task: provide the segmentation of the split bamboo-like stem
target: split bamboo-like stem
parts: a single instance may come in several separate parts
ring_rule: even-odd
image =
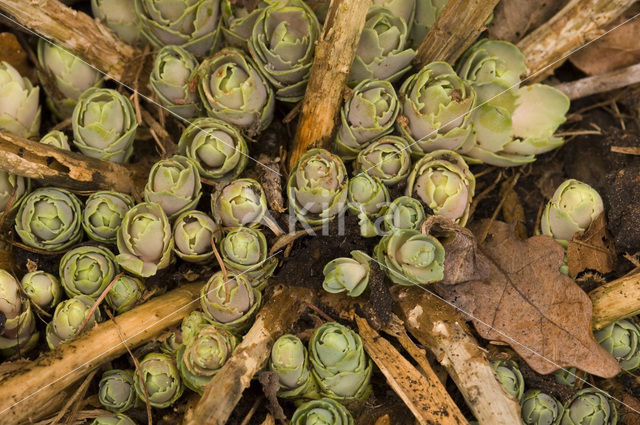
[[[592,321],[594,330],[600,329],[620,319],[640,314],[640,272],[635,272],[607,283],[593,290],[589,294],[593,304],[593,310]]]

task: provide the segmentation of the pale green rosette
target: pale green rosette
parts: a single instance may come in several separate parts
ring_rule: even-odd
[[[61,300],[63,291],[60,282],[57,277],[53,275],[40,270],[37,270],[24,275],[21,280],[21,285],[24,292],[34,304],[45,310],[52,310]]]
[[[134,373],[134,386],[137,396],[142,402],[146,401],[144,386],[148,395],[150,406],[157,408],[166,408],[170,406],[182,396],[184,388],[179,372],[177,368],[175,359],[161,353],[153,352],[146,355],[140,362],[140,370]],[[142,374],[142,382],[139,375]]]
[[[0,61],[0,91],[2,100],[0,103],[0,130],[19,137],[28,138],[33,138],[38,136],[40,128],[41,118],[41,109],[39,101],[39,86],[33,86],[29,79],[23,78],[17,70],[7,62]]]
[[[125,214],[136,204],[131,196],[122,193],[110,191],[99,191],[90,195],[86,201],[83,213],[82,225],[85,231],[90,238],[98,242],[115,245],[116,244],[117,234]]]
[[[79,295],[85,295],[95,300],[99,297],[112,280],[119,272],[119,268],[114,255],[109,249],[101,246],[81,246],[71,250],[64,254],[59,264],[59,272],[62,285],[68,297],[73,297]]]
[[[329,398],[323,398],[319,400],[313,400],[300,405],[294,413],[291,421],[291,425],[353,425],[354,421],[350,412],[341,404]]]
[[[115,282],[107,294],[105,300],[110,307],[114,310],[116,314],[121,314],[134,308],[142,298],[146,289],[145,286],[140,279],[122,274]]]
[[[200,115],[201,106],[194,84],[197,80],[198,60],[190,53],[179,46],[169,45],[163,47],[157,54],[149,80],[151,87],[163,106],[175,114],[185,119],[191,119]]]
[[[618,422],[618,413],[613,400],[609,395],[595,388],[588,388],[577,392],[569,402],[565,405],[564,413],[559,425],[616,425]]]
[[[508,394],[519,400],[522,398],[525,387],[524,379],[517,363],[511,360],[497,360],[490,363],[496,374],[498,380],[503,386]]]
[[[56,307],[52,320],[47,324],[46,331],[46,338],[49,348],[53,350],[60,345],[76,338],[82,333],[94,327],[101,319],[101,315],[99,309],[95,310],[81,332],[81,326],[89,315],[94,304],[95,300],[85,295],[79,295],[63,301]]]
[[[327,263],[323,270],[324,278],[323,285],[323,289],[330,293],[344,293],[351,297],[356,297],[362,294],[368,285],[370,273],[370,263],[371,259],[364,251],[355,250],[350,252],[352,258],[344,257],[337,258]]]
[[[92,421],[90,425],[137,425],[131,418],[125,415],[120,413],[116,413],[116,414],[108,416],[101,416],[96,418]]]
[[[20,289],[20,285],[16,279],[7,271],[0,269],[0,312],[5,320],[4,324],[0,332],[0,355],[8,357],[17,353],[23,353],[33,348],[36,344],[39,338],[39,334],[36,329],[36,322],[29,301],[22,296]]]
[[[600,345],[612,355],[618,362],[623,370],[628,371],[632,371],[636,369],[640,366],[640,347],[639,343],[640,337],[640,329],[636,323],[630,319],[621,319],[599,330],[594,332],[594,336]]]
[[[52,130],[40,139],[40,143],[58,148],[59,149],[70,151],[71,150],[70,146],[68,142],[68,137],[62,131],[56,130]]]
[[[395,136],[385,136],[372,143],[360,152],[353,164],[354,169],[354,173],[365,173],[378,178],[387,186],[393,186],[406,179],[411,168],[410,148],[405,139]]]
[[[219,241],[221,233],[219,227],[206,213],[199,211],[187,211],[178,216],[173,226],[173,236],[175,243],[174,251],[178,257],[185,261],[195,263],[205,263],[212,259],[214,255],[212,244],[214,239]]]
[[[259,1],[255,8],[251,10],[239,3],[231,0],[221,0],[221,12],[223,21],[222,32],[228,45],[248,51],[248,40],[251,36],[254,25],[267,3],[263,1]]]
[[[228,271],[237,274],[242,274],[248,279],[254,288],[261,290],[266,286],[268,279],[273,273],[279,261],[275,257],[267,258],[268,254],[268,248],[266,238],[260,230],[246,227],[238,227],[229,231],[222,240],[220,244],[220,253]]]
[[[288,333],[278,338],[272,347],[269,362],[269,370],[276,373],[279,379],[280,388],[277,394],[279,398],[290,399],[319,398],[317,384],[310,371],[310,367],[307,350],[301,340],[297,337]]]
[[[252,287],[251,283],[242,275],[229,274],[226,282],[221,271],[213,275],[201,290],[200,303],[207,319],[222,328],[235,332],[241,332],[249,327],[261,303],[261,292]]]
[[[243,226],[254,227],[259,226],[267,211],[267,205],[266,196],[260,183],[253,179],[247,178],[235,180],[223,187],[212,195],[211,202],[212,211],[214,219],[220,224],[225,227],[239,227]]]
[[[5,210],[8,208],[9,210],[6,214],[11,219],[13,218],[13,214],[21,205],[25,197],[29,192],[31,188],[31,184],[30,179],[10,173],[4,170],[0,170],[0,214],[5,214]]]
[[[387,188],[379,178],[370,176],[369,174],[361,173],[350,179],[348,186],[348,200],[349,210],[359,218],[360,232],[363,237],[373,237],[378,236],[378,230],[372,220],[381,215],[382,212],[389,202],[390,198],[389,192]]]
[[[425,219],[426,215],[423,205],[419,200],[408,196],[402,196],[393,200],[383,212],[384,218],[384,231],[391,232],[396,229],[410,229],[419,230],[420,226]]]
[[[142,35],[140,22],[135,11],[134,0],[91,0],[91,6],[94,17],[99,18],[109,28],[115,32],[123,41],[134,46],[143,44],[145,41]]]
[[[169,158],[160,160],[154,164],[149,173],[148,180],[144,190],[144,197],[145,201],[159,204],[171,221],[183,212],[193,210],[202,196],[200,176],[195,161],[187,157],[179,155],[175,155]]]
[[[129,370],[112,369],[104,372],[99,383],[98,397],[100,402],[107,410],[118,413],[124,412],[135,406],[136,401],[136,396],[133,379],[133,371]]]
[[[521,403],[521,414],[524,425],[559,425],[564,409],[563,405],[552,396],[545,393],[540,390],[528,390],[523,396]]]

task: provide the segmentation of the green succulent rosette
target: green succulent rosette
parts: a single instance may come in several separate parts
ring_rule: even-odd
[[[213,240],[218,240],[220,235],[219,226],[208,215],[203,212],[194,210],[182,213],[175,221],[173,227],[173,236],[175,243],[174,251],[178,257],[185,261],[195,263],[204,263],[213,258],[214,254],[212,246]]]
[[[348,187],[348,200],[349,210],[359,218],[360,232],[363,237],[373,237],[378,236],[379,230],[376,225],[372,220],[381,215],[384,209],[388,205],[390,198],[389,191],[382,181],[378,178],[365,173],[360,173],[349,180]]]
[[[79,295],[63,301],[56,306],[52,320],[47,324],[46,331],[46,338],[49,348],[53,350],[62,344],[70,341],[76,338],[82,333],[94,327],[101,319],[101,315],[99,309],[95,310],[81,332],[81,326],[89,315],[94,304],[95,300],[85,295]]]
[[[23,353],[33,348],[36,344],[39,338],[39,334],[36,329],[35,319],[29,301],[22,296],[19,283],[10,273],[0,268],[0,311],[5,320],[4,324],[0,332],[0,355],[8,357],[17,353]]]
[[[171,357],[175,357],[178,350],[183,341],[179,341],[179,336],[176,332],[172,332],[165,337],[160,343],[160,351],[165,354]]]
[[[319,398],[317,384],[310,371],[310,367],[307,349],[299,338],[290,334],[285,334],[277,339],[272,347],[269,362],[269,370],[276,373],[278,376],[280,387],[277,394],[279,398],[290,399]]]
[[[180,398],[183,394],[184,388],[179,372],[177,368],[175,359],[163,353],[151,352],[146,355],[139,363],[139,371],[134,372],[134,386],[137,396],[142,402],[146,401],[145,389],[151,406],[157,408],[167,408]]]
[[[367,14],[364,28],[361,34],[358,46],[348,79],[349,84],[354,85],[366,79],[386,80],[394,83],[401,78],[403,74],[409,70],[416,51],[407,46],[408,29],[407,24],[402,18],[393,14],[389,9],[382,7],[372,7]]]
[[[378,178],[387,186],[393,186],[401,182],[408,176],[411,166],[410,149],[407,142],[402,138],[395,136],[384,136],[360,151],[353,164],[354,169],[354,173],[365,173]]]
[[[408,45],[416,49],[434,24],[437,18],[444,8],[448,0],[423,0],[421,1],[416,1],[415,10],[413,17],[409,38]]]
[[[99,88],[92,87],[83,92],[79,98],[72,115],[73,143],[80,152],[87,156],[118,163],[123,163],[127,161],[133,152],[133,145],[138,125],[133,107],[128,98],[113,89]]]
[[[253,26],[251,36],[248,40],[248,49],[259,70],[275,89],[275,98],[284,102],[297,102],[303,98],[312,64],[316,41],[320,33],[320,25],[313,11],[301,0],[285,0],[283,1],[268,1],[266,6],[258,15]]]
[[[190,53],[181,47],[173,45],[168,45],[163,47],[158,51],[149,80],[151,87],[163,106],[173,113],[184,119],[191,119],[200,115],[201,107],[198,95],[193,85],[197,78],[198,60]]]
[[[260,225],[267,211],[267,205],[266,196],[260,183],[253,179],[247,178],[235,180],[227,184],[212,195],[211,202],[212,214],[215,220],[224,227],[239,227],[243,226],[256,227]]]
[[[588,388],[577,392],[566,404],[560,425],[616,425],[618,422],[618,413],[615,404],[609,395],[595,388]]]
[[[556,382],[562,385],[566,385],[570,387],[575,387],[577,370],[575,367],[567,368],[560,369],[552,373]]]
[[[261,290],[266,286],[268,279],[273,273],[279,261],[275,257],[267,258],[268,254],[268,248],[266,238],[260,230],[252,228],[242,227],[238,227],[229,231],[225,236],[220,243],[220,253],[227,269],[233,273],[244,275],[255,289]]]
[[[371,387],[369,383],[372,371],[372,362],[365,352],[360,336],[353,331],[335,322],[327,322],[316,329],[311,336],[309,343],[309,356],[312,366],[312,373],[318,383],[321,395],[343,402],[359,401],[369,397]]]
[[[587,184],[574,179],[564,181],[556,190],[550,200],[546,205],[541,218],[541,227],[542,233],[555,239],[566,246],[575,233],[583,233],[589,226],[604,210],[603,201],[597,191]]]
[[[23,199],[15,219],[15,229],[24,244],[34,248],[52,252],[61,251],[80,241],[83,235],[81,223],[82,206],[80,202],[76,196],[64,189],[54,188],[39,188],[29,194]]]
[[[156,49],[168,45],[175,45],[183,48],[199,58],[205,57],[217,48],[220,38],[221,17],[219,0],[135,0],[135,10],[140,21],[143,35]]]
[[[161,206],[167,216],[172,220],[182,213],[194,209],[202,195],[200,177],[195,161],[187,157],[179,155],[157,161],[150,170],[147,183],[144,190],[144,198],[146,202],[156,203]]]
[[[169,220],[161,206],[151,202],[144,202],[135,206],[126,213],[117,234],[117,245],[119,253],[116,257],[118,264],[127,271],[141,277],[147,277],[155,275],[157,271],[169,265],[174,244]]]
[[[348,176],[343,162],[339,157],[323,149],[311,149],[305,153],[291,171],[287,186],[287,193],[290,212],[303,222],[314,225],[328,222],[343,212],[346,207],[348,191]]]
[[[31,188],[31,184],[30,179],[10,173],[4,170],[0,170],[0,214],[5,214],[5,210],[9,210],[6,214],[7,217],[13,217],[13,214],[20,206],[25,197],[29,192]]]
[[[391,83],[387,81],[366,79],[359,83],[353,90],[350,98],[346,100],[340,111],[340,123],[334,143],[336,153],[344,160],[350,160],[355,159],[358,153],[376,139],[393,131],[393,125],[399,113],[400,105],[396,92]]]
[[[385,232],[391,232],[397,229],[411,229],[418,230],[425,219],[426,215],[423,204],[418,200],[409,196],[400,196],[392,201],[384,211],[383,214],[384,220],[383,224]]]
[[[350,412],[341,404],[329,398],[321,398],[323,399],[309,401],[299,406],[294,413],[290,425],[353,425],[354,421]]]
[[[440,281],[444,275],[444,265],[445,251],[443,246],[435,237],[423,234],[416,230],[410,229],[396,229],[383,237],[375,248],[374,255],[378,262],[383,265],[384,272],[393,283],[405,286],[424,285]]]
[[[182,343],[186,344],[193,339],[202,328],[211,325],[210,321],[207,317],[203,311],[195,310],[185,317],[182,321],[180,330]]]
[[[180,346],[177,352],[177,365],[181,375],[183,383],[189,388],[202,395],[206,386],[222,367],[230,357],[237,343],[237,338],[229,332],[213,325],[209,325],[200,329],[195,336],[185,343]]]
[[[42,86],[46,92],[48,105],[51,110],[58,118],[63,119],[71,117],[76,104],[83,92],[92,87],[100,87],[103,82],[102,75],[93,67],[72,52],[40,37],[37,48],[37,56],[41,71],[38,75]]]
[[[232,48],[225,48],[203,61],[198,70],[198,89],[200,97],[208,115],[226,122],[239,128],[250,137],[255,136],[270,125],[273,119],[275,107],[275,100],[273,90],[267,80],[258,72],[256,64],[240,50]]]
[[[640,335],[640,329],[636,323],[630,319],[621,319],[593,333],[597,342],[617,360],[623,370],[628,371],[632,371],[636,369],[640,366],[640,347],[639,343]]]
[[[85,203],[85,207],[83,212],[82,225],[89,238],[98,242],[114,245],[116,244],[117,234],[125,214],[136,204],[131,196],[122,193],[110,191],[100,191],[94,193],[89,196]]]
[[[106,416],[100,416],[96,418],[92,421],[90,425],[136,425],[136,423],[129,417],[121,413],[117,413],[112,415]]]
[[[351,252],[351,258],[345,257],[336,258],[327,263],[323,270],[324,278],[323,285],[323,289],[330,293],[344,293],[351,297],[356,297],[361,295],[368,286],[370,273],[370,263],[371,259],[364,251],[355,250]]]
[[[108,410],[112,412],[119,413],[124,412],[135,406],[137,399],[133,379],[133,371],[129,370],[112,369],[104,372],[99,382],[98,398],[100,403]]]
[[[259,1],[257,5],[251,10],[239,3],[228,0],[221,0],[221,12],[223,21],[222,32],[225,39],[228,45],[233,47],[240,48],[244,50],[248,50],[248,40],[251,36],[254,24],[266,5],[265,1]]]
[[[59,274],[61,279],[61,283],[66,293],[69,298],[79,295],[85,295],[95,300],[99,297],[112,280],[119,272],[119,268],[114,255],[108,248],[100,246],[81,246],[71,250],[64,254],[59,264]]]
[[[521,408],[521,414],[524,425],[559,425],[564,409],[563,405],[556,399],[552,396],[545,393],[540,390],[529,390],[524,393],[520,404]]]
[[[214,274],[203,287],[200,294],[200,301],[201,307],[207,319],[221,328],[235,332],[241,332],[249,327],[261,303],[261,292],[252,286],[250,282],[242,275],[228,274],[226,282],[222,271]]]
[[[498,380],[503,386],[506,392],[518,400],[521,400],[524,393],[525,385],[524,379],[520,370],[516,362],[512,360],[496,360],[490,363]]]
[[[416,0],[372,0],[372,7],[381,7],[385,8],[390,11],[393,15],[398,17],[402,19],[406,24],[410,28],[412,24],[416,6]]]
[[[140,21],[135,11],[134,0],[91,0],[91,8],[94,17],[102,21],[105,25],[116,33],[121,39],[127,43],[135,46],[143,44],[145,40],[142,35]]]
[[[33,138],[38,136],[40,128],[41,118],[41,109],[39,101],[39,86],[33,86],[29,79],[23,78],[20,74],[13,66],[6,62],[0,60],[0,90],[3,100],[0,104],[0,131],[6,132],[19,137],[28,138]]]
[[[70,151],[71,149],[66,134],[61,131],[57,130],[53,130],[46,134],[40,139],[40,143],[58,148],[59,149]]]
[[[244,170],[248,161],[248,149],[245,139],[235,127],[217,119],[207,117],[196,119],[182,134],[178,146],[179,152],[195,161],[201,177],[213,181],[229,181],[238,177]]]
[[[396,126],[399,132],[409,141],[412,152],[417,155],[422,155],[426,153],[441,149],[456,150],[468,145],[472,140],[471,114],[476,104],[476,93],[469,83],[460,79],[451,66],[444,62],[434,62],[427,65],[404,81],[399,92],[402,119],[396,121]]]
[[[44,310],[52,310],[61,300],[63,291],[59,279],[55,276],[40,270],[26,273],[22,278],[20,283],[24,292],[30,300]]]
[[[121,314],[134,308],[142,298],[146,289],[144,284],[140,279],[122,274],[115,282],[105,297],[105,300],[110,307],[114,310],[116,314]]]
[[[447,150],[437,150],[424,156],[415,164],[407,182],[405,194],[420,200],[437,215],[443,216],[454,221],[462,226],[466,225],[469,215],[469,210],[475,191],[475,178],[463,158],[455,152]]]

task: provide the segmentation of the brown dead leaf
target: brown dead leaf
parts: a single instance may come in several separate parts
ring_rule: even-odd
[[[568,3],[568,0],[545,0],[541,1],[521,0],[503,0],[499,2],[494,11],[494,18],[487,28],[491,39],[500,39],[509,41],[515,43],[522,39],[526,34],[545,23],[563,7]]]
[[[640,62],[640,29],[640,20],[635,19],[617,28],[606,35],[571,55],[569,59],[573,64],[588,75],[599,75],[635,64]],[[606,29],[610,29],[620,25],[627,20],[640,13],[640,2],[632,6]]]
[[[13,33],[5,32],[0,33],[0,61],[5,61],[17,69],[21,76],[30,77],[34,69],[28,64],[28,56]]]
[[[504,203],[501,210],[505,222],[515,224],[515,232],[518,237],[523,240],[527,238],[526,219],[524,209],[521,203],[518,195],[513,186],[509,181],[506,181],[501,184],[500,191],[500,197],[505,199]]]
[[[606,229],[606,220],[603,212],[592,223],[584,234],[576,236],[569,243],[567,250],[567,259],[569,270],[569,275],[573,277],[584,270],[589,269],[597,271],[603,274],[610,272],[615,265],[616,253],[612,240]]]
[[[564,259],[564,249],[549,236],[535,236],[523,241],[516,238],[513,233],[513,227],[503,222],[496,221],[490,228],[486,240],[479,248],[480,253],[486,257],[490,264],[490,278],[456,285],[438,285],[439,293],[465,312],[469,314],[479,334],[485,339],[506,342],[538,373],[547,374],[564,367],[575,367],[597,376],[608,378],[615,376],[620,370],[619,365],[611,355],[595,341],[591,330],[592,308],[590,299],[573,280],[559,271]],[[481,222],[475,227],[484,230],[487,223]]]

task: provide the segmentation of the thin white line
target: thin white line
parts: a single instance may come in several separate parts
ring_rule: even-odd
[[[186,127],[193,126],[211,136],[214,130],[206,130],[198,126],[193,125],[191,122],[165,107],[165,106],[146,96],[137,90],[134,89],[123,82],[116,79],[93,65],[69,50],[69,49],[64,48],[75,57],[85,64],[106,77],[112,80],[116,83],[126,88],[144,99],[148,102],[161,108],[166,111],[177,119],[182,121],[188,126]],[[0,11],[0,15],[10,21],[53,46],[61,47],[52,41],[47,39],[4,13]],[[259,165],[282,177],[282,174],[276,170],[269,167],[247,154],[242,152],[234,146],[227,143],[221,139],[217,139],[222,143],[250,159]]]
[[[123,340],[117,344],[102,352],[102,353],[83,363],[77,367],[28,395],[17,401],[13,404],[0,412],[0,416],[17,405],[27,400],[47,388],[51,386],[101,357],[106,354],[114,350],[120,346],[124,346],[126,342],[179,312],[194,303],[200,302],[200,295],[197,298],[172,312],[148,325],[148,326]],[[261,263],[233,276],[241,276],[257,268],[270,259],[282,252],[282,250],[278,250],[263,261]],[[215,290],[212,288],[209,293]],[[118,318],[116,315],[114,319]],[[175,289],[181,289],[179,287]]]

